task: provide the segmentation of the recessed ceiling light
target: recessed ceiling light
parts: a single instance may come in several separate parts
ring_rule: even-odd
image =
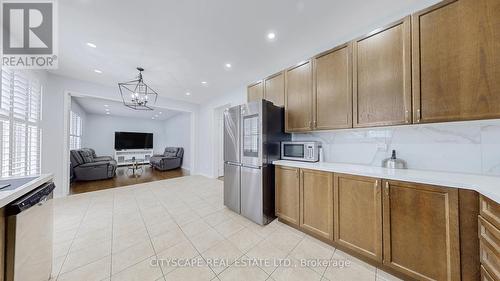
[[[225,68],[229,69],[233,66],[229,63],[226,63],[225,66]]]
[[[267,34],[267,38],[270,40],[274,40],[276,38],[276,34],[274,32],[270,32]]]
[[[92,48],[96,48],[97,46],[93,43],[89,42],[85,44],[88,44],[86,45]]]
[[[95,73],[102,74],[102,71],[101,70],[95,69],[94,71]]]
[[[201,84],[205,85],[209,82],[204,81],[202,81]]]
[[[163,112],[159,112],[160,116],[162,113]]]
[[[152,117],[152,120],[156,119],[154,118],[156,117]]]
[[[106,111],[106,115],[109,115],[110,114],[109,110],[107,113]]]
[[[192,94],[189,92],[184,93],[188,96],[190,96]]]
[[[105,104],[104,107],[109,107],[109,105]]]

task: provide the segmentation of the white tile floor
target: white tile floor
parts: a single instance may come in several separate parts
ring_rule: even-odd
[[[184,177],[76,195],[54,200],[55,210],[53,280],[89,281],[96,280],[135,280],[139,281],[176,280],[341,280],[394,280],[398,279],[277,221],[262,227],[230,211],[223,206],[223,185],[221,181],[198,176]],[[178,257],[182,261],[192,258],[200,263],[196,267],[176,266],[166,263],[159,266],[152,266],[159,259],[170,260]],[[330,260],[330,266],[318,265],[300,266],[300,260]],[[290,264],[272,265],[273,258],[283,258]],[[351,261],[350,266],[340,267],[337,263]],[[208,264],[212,259],[225,258],[218,263]]]

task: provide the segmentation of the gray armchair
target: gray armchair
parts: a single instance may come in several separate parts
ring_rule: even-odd
[[[151,166],[157,169],[162,171],[174,169],[178,168],[182,166],[184,150],[182,147],[166,147],[163,154],[158,155],[154,155],[150,158],[150,162]]]
[[[71,150],[70,153],[71,167],[72,173],[74,180],[79,181],[84,181],[99,180],[113,178],[115,174],[117,166],[117,162],[110,157],[106,156],[98,157],[94,158],[95,152],[91,152],[94,150],[88,149],[79,149],[77,150]]]
[[[95,150],[91,148],[82,148],[90,151],[95,162],[104,161],[108,161],[113,160],[113,157],[109,156],[97,156]]]

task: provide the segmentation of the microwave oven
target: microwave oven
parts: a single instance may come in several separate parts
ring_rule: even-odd
[[[295,141],[286,141],[281,143],[281,159],[286,160],[292,160],[310,162],[319,162],[319,156],[320,152],[321,144],[320,142],[310,141],[303,142]]]

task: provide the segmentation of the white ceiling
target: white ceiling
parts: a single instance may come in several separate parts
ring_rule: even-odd
[[[65,0],[59,2],[59,69],[52,71],[61,75],[114,86],[136,76],[136,66],[145,67],[144,77],[146,82],[162,96],[198,103],[243,87],[249,83],[300,61],[380,25],[386,24],[400,16],[439,1],[435,0],[266,0],[140,0]],[[270,31],[276,32],[276,40],[270,43],[265,35]],[[225,70],[224,65],[229,62],[233,65],[232,70]],[[87,41],[98,45],[95,49],[87,47]],[[94,69],[102,70],[102,74],[95,73]],[[208,81],[204,87],[200,81]],[[186,96],[188,90],[192,95]]]
[[[120,102],[103,99],[87,97],[72,97],[78,105],[80,105],[84,111],[88,114],[92,114],[109,116],[136,118],[152,120],[154,116],[155,120],[163,121],[183,112],[172,110],[168,110],[159,108],[155,108],[151,111],[134,110],[127,107],[122,103]],[[106,113],[106,109],[109,109],[110,114],[108,115]]]

